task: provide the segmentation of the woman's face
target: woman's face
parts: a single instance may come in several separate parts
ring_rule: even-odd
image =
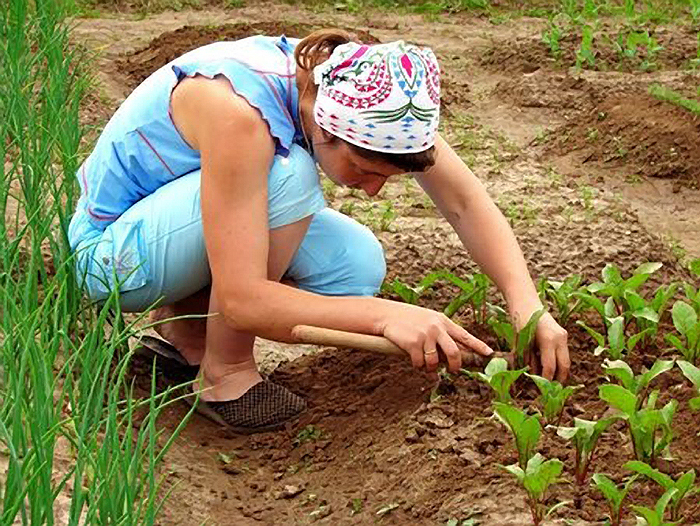
[[[404,173],[404,171],[382,161],[368,160],[360,156],[344,141],[334,138],[327,138],[314,142],[314,153],[317,161],[324,172],[334,183],[339,185],[363,190],[368,196],[373,197],[379,192],[390,176]]]

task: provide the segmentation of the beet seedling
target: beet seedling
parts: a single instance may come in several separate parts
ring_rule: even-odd
[[[403,302],[416,305],[420,297],[426,292],[442,277],[442,273],[438,272],[433,272],[423,278],[416,287],[412,287],[407,284],[402,282],[398,279],[394,279],[391,283],[386,283],[382,285],[382,291],[398,295]]]
[[[651,332],[651,329],[647,329],[628,338],[625,334],[625,321],[623,315],[611,318],[606,318],[607,333],[606,335],[599,333],[582,322],[578,320],[577,324],[585,329],[594,339],[598,345],[593,353],[597,356],[605,352],[615,360],[621,359],[625,353],[631,353],[637,345],[641,339]]]
[[[680,360],[677,363],[684,375],[694,386],[697,392],[698,396],[689,401],[690,408],[695,411],[700,410],[700,369],[689,362]]]
[[[607,264],[601,272],[603,281],[591,284],[587,288],[589,295],[584,294],[580,296],[599,312],[604,319],[624,315],[626,311],[630,310],[625,297],[625,292],[636,292],[649,278],[655,272],[662,267],[662,263],[644,263],[635,270],[632,276],[626,279],[622,278],[619,268],[613,264]],[[596,294],[608,298],[609,305],[606,310],[599,299],[593,296],[597,303],[589,297]]]
[[[700,288],[696,289],[690,284],[686,283],[682,285],[685,293],[685,294],[690,304],[696,312],[700,315]]]
[[[621,360],[610,361],[606,359],[603,364],[603,368],[607,374],[616,377],[621,385],[635,396],[637,401],[636,409],[640,409],[646,398],[646,395],[650,382],[659,375],[672,369],[674,364],[674,360],[658,360],[653,364],[651,369],[635,376],[630,366],[625,362]]]
[[[576,390],[583,386],[569,386],[565,387],[557,381],[553,380],[551,381],[543,377],[536,375],[527,374],[536,384],[540,392],[539,401],[543,411],[546,424],[558,426],[562,417],[564,406],[567,400]]]
[[[526,354],[529,350],[534,340],[538,322],[545,312],[543,308],[532,314],[529,320],[521,330],[517,331],[512,323],[496,318],[489,319],[489,324],[500,339],[504,340],[515,358],[515,367],[521,368],[526,366]]]
[[[586,478],[597,447],[599,438],[618,417],[609,417],[595,421],[591,421],[578,418],[574,418],[574,427],[558,427],[557,434],[561,437],[566,439],[572,441],[576,450],[575,471],[575,480],[577,485],[581,487],[585,484]]]
[[[592,476],[592,480],[596,487],[603,495],[606,498],[610,512],[610,526],[620,526],[622,515],[622,505],[632,486],[636,480],[637,476],[630,477],[625,484],[620,488],[610,479],[606,475],[597,473]]]
[[[531,512],[534,526],[538,526],[545,518],[569,502],[560,502],[546,510],[545,496],[550,486],[558,480],[563,468],[563,463],[557,459],[545,460],[543,456],[538,453],[528,460],[525,469],[516,464],[501,467],[515,476],[524,488],[527,494],[526,500]]]
[[[537,416],[529,416],[524,412],[513,406],[506,404],[495,402],[494,407],[495,414],[498,418],[512,433],[518,454],[519,463],[520,469],[526,469],[529,460],[533,457],[534,451],[541,435],[541,426]]]
[[[582,277],[578,275],[573,275],[568,277],[563,281],[543,280],[540,286],[543,295],[555,304],[557,311],[557,318],[560,325],[565,326],[569,321],[571,316],[575,313],[580,311],[585,305],[582,299],[575,294],[581,292],[583,288],[581,284]]]
[[[452,318],[464,305],[470,305],[472,312],[473,319],[475,323],[485,323],[486,319],[488,292],[493,282],[484,274],[469,275],[464,279],[460,278],[449,272],[442,272],[441,277],[460,288],[461,292],[456,297],[452,299],[443,312],[446,316]]]
[[[608,384],[599,387],[599,396],[611,406],[619,411],[628,424],[636,459],[655,465],[656,459],[659,455],[668,453],[668,448],[673,437],[671,422],[678,404],[677,400],[672,400],[660,409],[655,408],[659,391],[652,392],[641,409],[637,409],[638,405],[637,396],[623,386]]]
[[[658,333],[658,325],[660,320],[666,311],[671,300],[675,294],[678,288],[678,284],[672,284],[667,286],[661,286],[657,289],[651,302],[647,302],[644,298],[634,291],[626,290],[624,296],[627,307],[625,314],[626,328],[630,325],[633,320],[636,325],[638,332],[644,332],[643,342],[647,343]]]
[[[675,481],[669,476],[643,462],[637,461],[629,461],[623,467],[626,469],[648,477],[661,486],[667,492],[675,488],[676,492],[672,496],[670,502],[670,510],[671,520],[678,521],[682,518],[680,510],[685,498],[694,494],[700,492],[700,487],[694,485],[696,474],[694,470],[692,469],[683,474]]]
[[[510,389],[513,384],[522,374],[527,369],[512,370],[508,370],[508,363],[505,359],[497,357],[492,359],[487,365],[483,373],[470,371],[462,368],[462,372],[470,377],[478,379],[489,385],[495,391],[497,402],[507,403],[511,401]]]
[[[666,340],[674,346],[684,357],[688,361],[696,365],[700,357],[700,321],[694,308],[688,304],[682,301],[677,301],[674,305],[672,311],[672,317],[674,326],[679,333],[685,338],[684,342],[674,334],[666,334]]]
[[[654,509],[652,509],[645,507],[632,505],[631,508],[642,516],[637,518],[641,520],[637,525],[646,526],[674,526],[678,524],[678,522],[668,522],[664,521],[664,517],[666,508],[673,497],[677,490],[675,488],[667,491],[659,498]]]

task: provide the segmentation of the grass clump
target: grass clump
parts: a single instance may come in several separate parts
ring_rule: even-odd
[[[67,19],[75,13],[76,6],[67,1],[35,2],[28,0],[7,0],[0,4],[0,61],[3,65],[3,81],[0,85],[0,158],[0,264],[0,451],[6,452],[8,467],[0,491],[0,524],[137,524],[154,524],[163,502],[162,480],[156,469],[180,428],[167,437],[156,426],[157,418],[172,397],[170,391],[157,396],[152,382],[150,394],[139,400],[126,375],[130,357],[126,341],[135,328],[122,322],[116,295],[99,307],[87,303],[80,292],[67,239],[68,224],[78,196],[75,175],[79,165],[82,130],[79,121],[80,104],[91,83],[81,65],[87,62],[79,50],[70,44]],[[70,497],[70,505],[64,516],[57,517],[56,499],[62,494]],[[56,463],[59,444],[65,445],[72,460],[68,466]],[[105,322],[117,314],[112,331],[105,335]]]
[[[686,98],[679,93],[667,87],[657,84],[652,84],[649,88],[649,94],[658,99],[673,104],[691,112],[696,115],[700,115],[700,102],[696,100]]]

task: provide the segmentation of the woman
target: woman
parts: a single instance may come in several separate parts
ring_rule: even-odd
[[[473,257],[504,293],[512,318],[521,326],[542,307],[511,229],[478,180],[437,133],[439,118],[439,69],[432,51],[400,42],[369,46],[351,42],[345,33],[325,29],[300,40],[257,36],[237,41],[212,44],[187,53],[149,76],[127,99],[112,118],[79,173],[82,194],[69,233],[88,296],[101,301],[117,286],[123,310],[142,311],[159,302],[152,319],[159,320],[187,314],[210,314],[205,321],[188,319],[164,323],[158,330],[191,365],[199,366],[200,406],[216,420],[242,433],[276,429],[305,410],[304,399],[260,377],[253,356],[254,336],[290,342],[292,327],[303,324],[384,336],[408,352],[415,367],[435,371],[441,349],[452,372],[459,370],[462,349],[490,355],[489,347],[438,312],[373,297],[385,277],[385,264],[381,246],[368,229],[325,206],[315,163],[336,183],[376,195],[390,177],[411,172],[454,228]],[[536,337],[545,376],[565,381],[570,366],[565,332],[548,313],[540,319]]]

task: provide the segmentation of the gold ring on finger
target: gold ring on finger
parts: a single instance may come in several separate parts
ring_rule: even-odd
[[[435,349],[433,349],[429,351],[425,351],[424,353],[426,356],[429,355],[436,354],[437,352],[437,350]]]

